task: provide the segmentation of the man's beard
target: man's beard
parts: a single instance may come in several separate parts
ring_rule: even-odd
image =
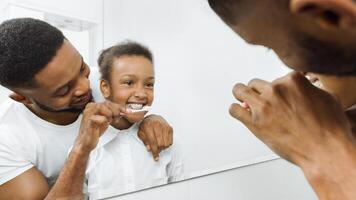
[[[304,60],[303,66],[302,67],[304,71],[309,72],[332,75],[343,76],[356,76],[356,46],[352,46],[351,42],[348,48],[332,43],[321,41],[311,36],[303,35],[301,34],[296,37],[297,44],[301,47],[302,52],[299,57]]]
[[[47,112],[56,113],[65,113],[67,112],[72,113],[76,113],[78,114],[82,112],[85,108],[86,103],[83,107],[84,108],[74,108],[76,107],[61,109],[54,109],[48,106],[38,102],[35,100],[34,99],[35,104],[41,109]],[[91,97],[91,99],[87,102],[89,103],[94,101],[93,97]]]

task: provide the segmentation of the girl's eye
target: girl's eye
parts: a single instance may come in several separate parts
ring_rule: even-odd
[[[129,86],[133,84],[133,82],[131,81],[126,81],[123,83]]]
[[[154,84],[153,83],[149,83],[145,85],[147,86],[145,87],[153,88],[154,86]]]

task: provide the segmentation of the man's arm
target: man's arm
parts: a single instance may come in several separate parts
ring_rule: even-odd
[[[45,178],[41,172],[34,167],[30,169],[6,183],[0,186],[0,198],[5,200],[12,199],[40,200],[45,199],[83,199],[82,189],[84,180],[86,165],[88,158],[89,153],[84,153],[77,151],[73,150],[70,155],[60,174],[60,175],[52,189],[50,190],[47,182]]]
[[[356,199],[356,194],[355,190],[356,184],[356,153],[355,148],[351,146],[347,149],[347,145],[343,145],[345,148],[341,148],[337,150],[333,153],[329,152],[331,154],[324,153],[324,155],[320,155],[320,157],[329,157],[329,163],[324,164],[323,162],[318,163],[311,166],[307,165],[301,166],[302,169],[308,181],[311,185],[318,196],[320,200],[351,200]],[[349,142],[344,142],[346,144]]]
[[[146,146],[148,150],[152,153],[154,160],[158,161],[159,157],[159,154],[162,150],[167,148],[173,144],[173,129],[164,118],[158,115],[149,115],[144,119],[140,125],[138,133],[139,138],[141,139]]]
[[[89,156],[89,152],[82,151],[73,149],[56,182],[51,191],[45,178],[41,172],[34,167],[30,169],[8,182],[0,186],[0,199],[8,200],[9,199],[24,199],[28,200],[53,199],[83,199],[83,193],[82,195],[86,166]]]
[[[237,84],[234,88],[233,92],[236,99],[242,102],[246,102],[248,106],[247,108],[238,104],[233,104],[230,109],[231,115],[242,122],[246,127],[275,152],[287,160],[301,167],[306,177],[320,199],[324,200],[331,199],[341,200],[356,199],[356,146],[355,139],[351,132],[351,126],[340,104],[329,94],[313,86],[305,77],[298,73],[294,72],[286,76],[276,80],[271,83],[261,80],[256,79],[252,81],[247,85],[241,84]]]
[[[83,113],[83,116],[79,133],[72,150],[63,168],[62,169],[56,182],[50,191],[47,183],[43,175],[36,168],[32,168],[6,183],[0,186],[0,199],[27,199],[31,200],[42,199],[83,199],[83,187],[86,167],[91,150],[95,148],[101,135],[102,135],[109,125],[113,118],[119,116],[126,111],[121,106],[107,102],[99,104],[91,103],[87,105]]]
[[[113,119],[120,116],[126,112],[124,108],[117,104],[107,102],[103,103],[89,103],[84,110],[79,134],[67,161],[55,184],[45,199],[83,199],[83,187],[85,175],[85,172],[90,153],[96,146],[99,140],[99,138],[106,130]]]
[[[45,198],[49,190],[49,188],[46,180],[40,171],[33,167],[25,172],[4,184],[0,186],[0,200],[19,199],[39,200]]]
[[[73,200],[77,199],[79,200],[84,198],[83,193],[83,186],[85,177],[85,173],[87,164],[89,157],[90,152],[76,147],[71,152],[68,159],[61,172],[55,184],[48,194],[45,199],[51,200],[52,199],[73,199]]]

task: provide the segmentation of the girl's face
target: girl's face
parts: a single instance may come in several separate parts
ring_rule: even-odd
[[[123,56],[114,59],[113,65],[111,69],[110,78],[110,83],[101,83],[101,89],[105,98],[113,102],[124,106],[129,109],[135,110],[139,110],[146,106],[151,106],[154,98],[154,70],[151,61],[143,56]],[[125,119],[131,123],[134,123],[142,120],[147,112],[141,112],[131,113],[125,116]]]

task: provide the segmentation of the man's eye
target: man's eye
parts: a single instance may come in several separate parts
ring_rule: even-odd
[[[62,89],[57,93],[57,96],[66,96],[64,95],[68,94],[69,90],[69,87],[66,87]]]

